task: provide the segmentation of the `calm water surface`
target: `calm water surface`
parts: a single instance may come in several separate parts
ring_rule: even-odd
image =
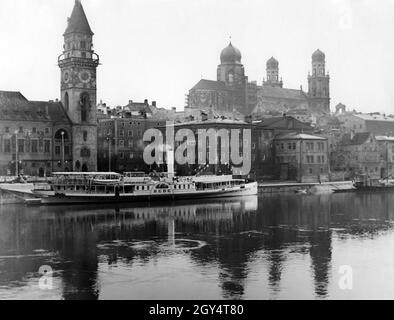
[[[165,203],[148,206],[90,206],[46,207],[0,206],[0,299],[365,299],[394,299],[394,193],[357,193],[327,195],[262,195],[254,197],[199,202]],[[342,265],[351,266],[353,273],[353,290],[340,290],[339,283],[341,275],[339,271]],[[41,290],[39,268],[44,265],[50,266],[53,270],[51,290]]]

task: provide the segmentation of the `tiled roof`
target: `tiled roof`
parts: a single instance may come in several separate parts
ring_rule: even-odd
[[[367,121],[385,121],[394,122],[394,117],[389,117],[384,115],[378,114],[356,114],[355,116]]]
[[[219,81],[215,81],[202,79],[191,89],[193,90],[197,89],[204,90],[223,91],[227,90],[226,89],[226,87],[224,83]]]
[[[267,86],[264,86],[259,89],[258,95],[265,97],[278,98],[285,99],[298,100],[307,101],[307,97],[305,93],[304,92],[300,90],[283,88]]]
[[[128,111],[132,112],[134,111],[141,112],[152,113],[152,110],[150,106],[144,103],[136,103],[132,102],[134,103],[129,104],[123,108],[124,111]]]
[[[258,124],[261,126],[270,128],[275,129],[288,129],[288,125],[287,120],[289,120],[293,121],[294,126],[290,129],[307,130],[313,130],[313,128],[309,125],[298,120],[291,116],[282,116],[278,117],[265,118]]]
[[[75,3],[71,16],[68,21],[68,25],[66,30],[64,34],[65,35],[72,33],[80,33],[84,34],[93,35],[93,33],[88,22],[87,18],[80,0],[76,0]]]
[[[281,135],[275,138],[275,140],[327,140],[327,138],[301,133],[289,133],[287,134]]]
[[[0,120],[25,121],[40,121],[63,122],[68,122],[70,121],[61,103],[59,102],[51,102],[29,101],[19,92],[0,91]]]

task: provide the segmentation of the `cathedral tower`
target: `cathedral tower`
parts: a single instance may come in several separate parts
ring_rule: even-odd
[[[273,57],[272,57],[267,61],[266,68],[267,76],[267,80],[262,82],[264,86],[267,86],[278,87],[283,88],[283,83],[281,79],[279,82],[279,62]]]
[[[220,58],[221,63],[218,67],[217,74],[217,80],[225,83],[226,85],[231,86],[244,85],[246,81],[244,66],[242,65],[241,60],[242,56],[240,51],[232,45],[231,41],[230,43],[226,48],[222,50]]]
[[[93,33],[90,27],[80,0],[76,0],[71,16],[68,20],[68,25],[64,35],[64,48],[63,53],[59,58],[58,63],[61,70],[61,101],[66,111],[72,122],[73,166],[74,171],[97,171],[97,126],[96,103],[97,99],[96,70],[99,64],[99,58],[93,49]]]
[[[225,84],[226,89],[228,93],[228,108],[232,111],[237,110],[242,113],[248,113],[247,106],[247,94],[246,94],[248,79],[245,75],[245,71],[241,61],[242,56],[240,51],[230,43],[228,46],[222,50],[220,57],[221,62],[217,70],[217,80]]]
[[[330,111],[330,88],[329,86],[330,78],[325,69],[325,54],[319,50],[318,50],[313,53],[312,58],[312,75],[308,75],[308,84],[309,90],[308,92],[310,109],[313,111],[329,113]]]

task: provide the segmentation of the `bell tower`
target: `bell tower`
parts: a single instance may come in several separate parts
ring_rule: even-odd
[[[93,51],[93,33],[90,27],[80,0],[76,0],[74,6],[71,16],[68,20],[68,25],[64,35],[64,41],[63,52],[58,59],[58,64],[61,70],[61,99],[63,106],[72,122],[72,139],[73,171],[97,171],[97,122],[96,107],[97,95],[96,72],[99,62],[99,56]]]
[[[308,93],[310,110],[318,112],[330,113],[330,88],[329,84],[330,80],[330,76],[326,74],[325,63],[325,55],[322,51],[318,50],[313,53],[312,58],[312,75],[308,75],[308,80],[309,91]]]
[[[278,87],[282,88],[283,86],[283,82],[281,78],[279,81],[279,62],[273,57],[272,57],[267,61],[266,66],[267,78],[266,82],[264,79],[263,84],[263,86],[267,86]]]

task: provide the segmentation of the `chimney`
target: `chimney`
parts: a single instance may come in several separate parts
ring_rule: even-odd
[[[129,105],[133,104],[133,100],[129,100]]]
[[[144,102],[144,104],[149,105],[148,99],[145,99]]]
[[[176,112],[176,107],[172,107],[172,111]]]
[[[157,105],[156,101],[152,101],[152,106],[154,107],[158,106]]]

